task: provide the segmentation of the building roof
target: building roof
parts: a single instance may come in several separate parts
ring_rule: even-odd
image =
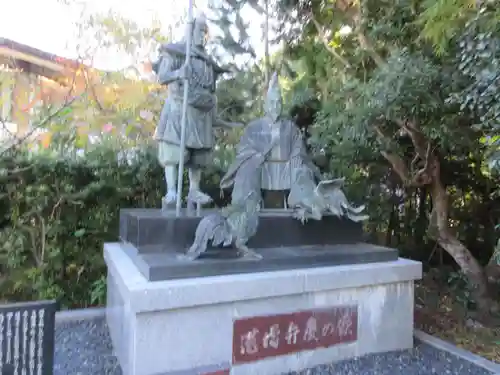
[[[57,63],[66,63],[71,65],[78,66],[79,64],[77,61],[46,52],[41,50],[6,38],[0,37],[0,47],[5,47],[12,50],[38,57],[45,60],[50,61]]]
[[[57,81],[61,78],[67,77],[68,73],[68,68],[71,72],[80,67],[84,67],[84,65],[75,60],[70,59],[46,52],[30,46],[6,38],[0,37],[0,64],[4,64],[14,68],[22,69],[24,71],[43,76]]]

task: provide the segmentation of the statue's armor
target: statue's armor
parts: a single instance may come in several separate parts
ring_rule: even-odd
[[[188,106],[186,120],[186,147],[194,149],[211,149],[214,143],[212,130],[216,107],[215,84],[217,68],[211,60],[194,51],[190,60],[190,65],[188,81]],[[168,84],[167,97],[161,115],[156,135],[156,139],[180,146],[184,80],[179,80]],[[176,44],[163,51],[159,68],[159,80],[162,81],[162,74],[166,75],[182,67],[185,61],[185,56],[182,49],[183,45]]]
[[[195,57],[191,59],[190,66],[190,75],[188,78],[189,91],[188,92],[188,105],[202,111],[210,112],[216,105],[215,87],[215,83],[213,66],[200,58]],[[173,83],[168,86],[168,94],[173,96],[179,100],[183,100],[184,85],[184,81],[180,80]],[[179,69],[184,62],[184,57],[174,56],[174,69]]]

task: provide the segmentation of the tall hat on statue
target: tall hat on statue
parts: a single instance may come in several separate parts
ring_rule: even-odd
[[[277,118],[281,113],[283,104],[281,90],[279,83],[278,76],[277,72],[274,72],[270,80],[265,101],[265,110],[267,114],[274,114]]]
[[[197,12],[199,13],[195,16],[194,21],[195,24],[199,24],[202,25],[207,26],[207,19],[205,13],[201,12]]]

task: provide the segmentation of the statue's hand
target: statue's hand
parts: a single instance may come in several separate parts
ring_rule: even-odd
[[[158,59],[158,60],[150,62],[151,70],[155,74],[157,75],[158,74],[161,62],[161,59]]]
[[[177,78],[180,80],[184,80],[190,77],[190,65],[185,63],[184,64],[178,71],[177,69]]]

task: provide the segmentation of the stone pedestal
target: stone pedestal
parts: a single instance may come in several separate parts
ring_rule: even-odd
[[[306,267],[259,272],[258,267],[252,272],[219,276],[189,277],[150,281],[139,271],[130,254],[130,244],[107,243],[105,247],[105,258],[108,269],[108,298],[107,319],[115,352],[125,375],[171,375],[190,374],[275,375],[366,354],[411,348],[413,344],[413,282],[421,277],[421,263],[403,259],[348,265],[325,266],[316,264]]]
[[[304,225],[291,217],[291,211],[281,210],[263,210],[260,215],[258,232],[250,239],[248,246],[261,255],[262,260],[255,260],[235,257],[236,252],[230,248],[212,248],[200,259],[193,262],[181,257],[194,241],[196,228],[202,217],[192,213],[184,212],[177,218],[174,212],[151,209],[125,209],[120,212],[120,238],[126,244],[123,248],[140,272],[148,281],[155,281],[269,271],[290,270],[301,268],[388,261],[398,260],[398,250],[363,243],[362,224],[328,215],[320,221],[311,221]],[[205,214],[212,212],[208,209]]]

